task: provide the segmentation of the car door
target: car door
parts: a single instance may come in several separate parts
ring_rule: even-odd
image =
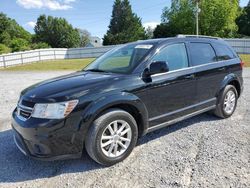
[[[216,104],[216,96],[222,82],[226,74],[225,64],[224,61],[217,61],[217,57],[214,49],[210,43],[200,42],[189,42],[188,45],[189,53],[190,51],[191,64],[195,69],[195,76],[197,80],[197,97],[196,102],[199,103],[204,103],[204,105],[199,107],[201,108],[208,107]]]
[[[146,83],[146,87],[147,95],[146,100],[143,101],[146,106],[148,110],[149,116],[149,126],[152,127],[159,124],[172,120],[185,114],[191,113],[193,110],[193,106],[195,102],[196,88],[195,80],[194,75],[194,68],[189,67],[189,61],[188,57],[185,43],[174,43],[165,46],[157,50],[157,52],[149,62],[152,63],[158,61],[165,61],[168,65],[170,71],[165,73],[159,74],[151,75],[151,82]]]

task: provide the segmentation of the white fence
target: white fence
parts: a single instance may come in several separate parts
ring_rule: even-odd
[[[41,49],[28,51],[13,53],[8,54],[0,55],[0,67],[5,67],[22,64],[34,62],[36,62],[48,60],[69,59],[82,58],[89,58],[94,57],[92,58],[98,57],[113,48],[115,47],[113,46],[104,46],[106,47],[90,48],[73,48],[69,49],[63,48],[59,48]]]
[[[0,55],[0,67],[6,67],[10,66],[23,64],[27,63],[43,61],[48,60],[67,59],[82,58],[99,57],[99,56],[113,48],[115,47],[113,46],[103,46],[105,47],[91,48],[73,48],[69,49],[63,48],[58,48],[42,49],[22,52],[12,53],[8,54]],[[250,39],[225,39],[235,50],[237,53],[244,54],[250,54]]]

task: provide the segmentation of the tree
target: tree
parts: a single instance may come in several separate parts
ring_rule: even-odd
[[[250,36],[250,3],[249,6],[245,7],[242,11],[242,12],[238,18],[237,17],[236,22],[238,26],[238,33],[242,35]]]
[[[2,43],[8,46],[10,45],[11,41],[12,40],[16,38],[20,38],[26,40],[30,45],[31,41],[31,34],[24,29],[24,28],[19,25],[18,25],[16,21],[7,17],[5,14],[1,13],[0,14],[0,43]]]
[[[72,25],[67,22],[66,19],[49,16],[41,15],[37,20],[37,22],[34,31],[35,29],[35,41],[38,42],[44,42],[50,45],[51,47],[56,48],[68,48],[79,47],[80,43],[80,36],[78,31],[72,27]]]
[[[205,35],[209,35],[221,37],[234,37],[234,36],[237,32],[237,26],[235,22],[236,19],[238,15],[239,5],[239,0],[212,0],[208,1],[206,0],[202,0],[200,4],[201,11],[200,16],[200,26],[201,34]]]
[[[239,6],[239,0],[208,0],[210,1],[205,0],[201,0],[199,4],[201,11],[199,15],[199,22],[200,34],[205,35],[209,35],[223,37],[231,37],[235,35],[237,30],[237,27],[235,23],[235,20],[237,17]],[[158,33],[163,33],[163,37],[175,35],[180,34],[195,34],[195,0],[172,0],[171,7],[163,10],[162,18],[162,22],[169,31],[168,32],[156,31],[154,32]],[[163,29],[163,26],[157,28],[159,29]],[[158,35],[154,37],[159,37]]]
[[[6,14],[0,13],[0,24],[1,22],[0,27],[0,34],[2,34],[5,30],[6,32],[6,29],[10,27],[10,19],[6,17],[8,16],[4,15]]]
[[[158,25],[157,26],[154,31],[153,34],[154,38],[170,37],[176,36],[175,35],[179,32],[174,31],[174,28],[170,27],[169,23],[162,23]]]
[[[85,29],[77,29],[79,33],[80,37],[80,47],[84,47],[90,42],[90,38],[91,36],[90,32]]]
[[[165,23],[169,23],[169,27],[171,28],[172,34],[176,35],[177,34],[182,34],[186,33],[189,34],[193,34],[195,30],[195,21],[194,23],[195,18],[194,11],[195,7],[193,1],[191,0],[173,0],[170,9],[166,8],[163,11],[162,18],[162,22]]]
[[[146,35],[140,19],[136,14],[132,12],[131,6],[128,0],[115,0],[113,7],[112,16],[108,30],[104,37],[103,42],[104,45],[109,45],[120,44],[134,41],[147,38],[146,37]]]

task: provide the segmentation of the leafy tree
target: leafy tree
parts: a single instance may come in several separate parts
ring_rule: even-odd
[[[24,29],[19,25],[18,25],[16,21],[7,17],[5,14],[1,13],[0,14],[0,43],[3,43],[7,45],[10,45],[10,40],[14,39],[15,38],[20,38],[26,40],[29,44],[31,41],[31,34]]]
[[[4,44],[0,44],[0,54],[10,53],[11,51],[11,49],[5,45]]]
[[[77,29],[79,33],[80,37],[80,47],[84,47],[90,42],[90,38],[91,36],[90,32],[84,29]]]
[[[12,52],[15,52],[29,50],[30,48],[28,43],[25,39],[17,38],[15,40],[14,38],[11,42],[10,46],[12,50]]]
[[[243,9],[241,14],[240,15],[236,20],[236,22],[238,26],[238,33],[242,35],[250,36],[250,3],[249,1],[249,5]]]
[[[235,22],[236,19],[238,15],[239,5],[239,0],[212,0],[208,1],[206,0],[202,0],[200,4],[201,9],[200,18],[200,26],[201,34],[206,35],[211,35],[221,37],[232,37],[236,34],[237,30],[237,26]]]
[[[165,23],[169,23],[169,26],[172,33],[176,35],[177,34],[185,33],[190,34],[194,33],[195,29],[195,24],[194,19],[195,21],[194,8],[195,8],[194,4],[192,0],[173,0],[170,9],[166,7],[163,11],[162,18],[162,22]]]
[[[154,31],[153,33],[154,37],[155,38],[170,37],[176,36],[175,35],[179,32],[174,31],[174,28],[170,27],[169,23],[162,23],[158,25],[157,26]]]
[[[200,34],[205,35],[209,35],[223,37],[231,37],[235,35],[237,30],[237,27],[235,23],[235,20],[237,17],[239,6],[239,0],[208,0],[200,0],[199,5],[201,9],[199,16],[199,22]],[[171,7],[163,9],[162,19],[162,23],[167,25],[163,25],[157,28],[155,37],[162,37],[173,36],[179,34],[195,34],[195,0],[172,0]],[[163,26],[165,26],[169,31],[162,32]],[[159,32],[160,33],[164,34],[159,36]]]
[[[136,14],[132,12],[131,6],[128,0],[115,0],[113,7],[112,16],[108,30],[104,37],[103,42],[104,45],[109,45],[120,44],[134,41],[147,38],[146,37],[146,35],[140,19]]]
[[[10,19],[6,17],[8,16],[4,15],[6,14],[0,13],[0,24],[1,22],[0,27],[0,34],[3,33],[6,29],[7,28],[11,27],[10,26]]]
[[[37,22],[34,31],[35,29],[35,41],[38,42],[44,42],[50,45],[51,47],[56,48],[68,48],[79,47],[80,43],[80,36],[78,31],[72,27],[72,25],[67,22],[66,19],[49,16],[41,15],[37,20]]]

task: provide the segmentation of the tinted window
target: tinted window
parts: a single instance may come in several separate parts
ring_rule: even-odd
[[[185,45],[184,43],[180,43],[178,44],[173,44],[166,47],[162,49],[153,57],[152,61],[164,61],[168,63],[169,68],[170,72],[172,70],[177,70],[183,68],[188,67],[188,60]]]
[[[234,54],[228,46],[220,44],[213,44],[214,47],[216,51],[217,55],[217,57],[218,61],[225,60],[227,60],[235,58],[235,55]]]
[[[190,49],[192,64],[193,66],[205,64],[213,62],[217,61],[216,60],[216,56],[214,51],[211,45],[207,43],[190,43]]]

